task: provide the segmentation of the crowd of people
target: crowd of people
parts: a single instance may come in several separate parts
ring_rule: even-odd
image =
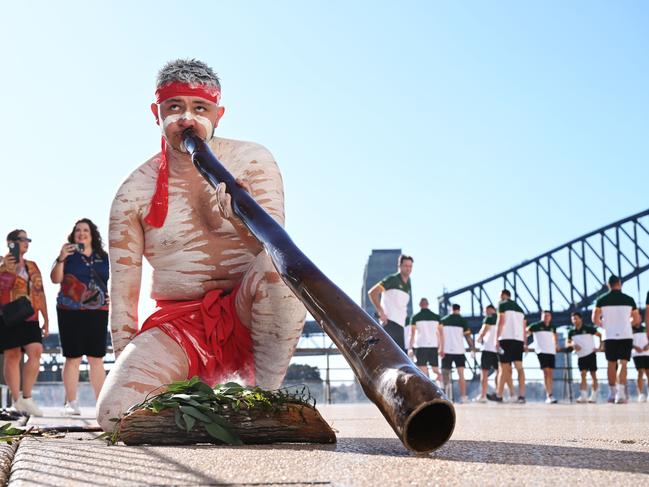
[[[649,292],[647,298],[643,321],[634,299],[622,292],[622,280],[617,276],[611,276],[608,281],[609,290],[597,299],[591,315],[592,325],[586,324],[582,313],[575,311],[571,313],[571,326],[568,331],[565,351],[576,353],[581,380],[577,403],[596,403],[598,395],[597,365],[596,352],[604,352],[607,363],[608,402],[622,404],[628,402],[627,365],[632,357],[637,371],[638,402],[646,402],[645,383],[649,388],[649,332],[645,324],[649,321]],[[430,310],[427,298],[420,299],[420,310],[409,319],[407,310],[411,297],[411,275],[414,261],[411,256],[401,255],[398,262],[398,271],[387,276],[371,288],[368,293],[370,300],[376,308],[377,316],[384,329],[396,344],[413,359],[421,371],[429,377],[429,366],[437,382],[452,396],[451,373],[454,365],[458,376],[460,397],[458,402],[468,402],[464,373],[467,347],[473,355],[477,350],[467,320],[461,316],[461,306],[453,303],[451,313],[442,317]],[[503,402],[506,386],[514,402],[522,404],[526,403],[524,357],[531,336],[542,374],[547,404],[558,403],[553,394],[553,377],[556,353],[560,350],[556,327],[552,320],[552,310],[542,310],[540,321],[528,323],[524,311],[513,299],[509,290],[503,289],[497,307],[490,304],[485,307],[482,325],[475,340],[480,346],[480,394],[473,399],[478,402]],[[489,392],[489,375],[496,371],[494,392]],[[517,372],[518,390],[513,385],[513,368]],[[591,374],[591,392],[589,396],[587,378]]]
[[[108,294],[109,262],[98,227],[90,220],[85,218],[76,222],[52,264],[50,278],[53,283],[60,285],[56,303],[60,342],[64,358],[63,379],[65,391],[64,413],[80,415],[77,393],[81,360],[86,355],[90,368],[89,378],[97,398],[102,387],[105,376],[103,361],[106,351],[109,298]],[[37,264],[25,258],[31,242],[25,230],[15,229],[6,236],[9,253],[0,260],[0,352],[4,354],[3,367],[4,377],[10,392],[14,410],[41,417],[42,411],[32,398],[32,389],[39,372],[43,338],[49,335],[49,319],[41,272]],[[22,385],[20,369],[24,353],[27,357],[22,372]],[[41,326],[39,316],[44,320]]]

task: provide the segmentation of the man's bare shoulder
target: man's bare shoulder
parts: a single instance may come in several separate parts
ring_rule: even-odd
[[[266,165],[276,166],[275,160],[271,152],[264,146],[258,143],[233,139],[215,137],[210,143],[210,148],[220,157],[230,162],[247,163],[256,163]]]
[[[160,154],[157,154],[139,166],[127,176],[120,186],[116,194],[116,198],[134,199],[147,198],[151,196],[155,189],[159,167]]]

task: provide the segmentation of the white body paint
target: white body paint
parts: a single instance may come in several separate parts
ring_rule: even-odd
[[[170,171],[169,186],[169,212],[162,228],[151,227],[144,222],[156,184],[159,156],[150,159],[131,174],[119,189],[113,203],[110,222],[111,302],[110,322],[114,349],[118,355],[131,343],[142,321],[137,314],[142,258],[146,257],[153,268],[151,298],[158,300],[190,300],[202,298],[210,289],[231,289],[240,284],[236,302],[237,312],[243,323],[251,329],[257,384],[268,389],[280,386],[303,327],[306,310],[281,280],[264,252],[257,255],[247,247],[231,223],[219,214],[214,190],[206,183],[189,161],[180,159],[178,153],[170,150],[168,154]],[[152,388],[173,380],[184,379],[188,369],[180,366],[172,367],[171,373],[151,378],[151,361],[158,356],[168,357],[172,363],[187,363],[184,353],[176,343],[159,336],[145,338],[148,332],[136,339],[140,352],[129,352],[127,361],[120,358],[111,372],[98,402],[98,420],[105,429],[112,425],[108,419],[143,398]],[[283,185],[279,170],[270,153],[263,147],[253,143],[218,138],[214,138],[208,143],[216,156],[235,177],[247,181],[257,202],[281,225],[284,221]],[[125,386],[125,376],[130,378]]]
[[[205,141],[208,142],[212,139],[214,131],[214,127],[211,121],[206,117],[192,114],[189,110],[182,114],[178,114],[170,115],[163,119],[163,122],[161,128],[162,135],[166,138],[166,130],[168,126],[183,119],[188,121],[193,120],[204,127],[206,134],[209,134]],[[181,152],[188,153],[183,140],[180,145]]]

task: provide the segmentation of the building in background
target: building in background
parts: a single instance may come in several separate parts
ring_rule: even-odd
[[[361,307],[371,316],[378,319],[376,311],[367,294],[372,287],[386,276],[394,273],[398,271],[398,259],[402,252],[401,249],[373,249],[364,268],[363,284],[361,294]],[[412,302],[408,303],[408,317],[411,317],[413,313],[412,306]]]

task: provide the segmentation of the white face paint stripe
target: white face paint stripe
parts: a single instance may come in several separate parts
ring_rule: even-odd
[[[182,119],[189,121],[189,120],[193,120],[204,127],[206,134],[205,142],[211,140],[214,132],[214,127],[211,121],[206,117],[193,114],[189,111],[184,112],[186,113],[169,115],[162,120],[161,130],[164,137],[166,137],[166,128],[173,123],[176,123]],[[183,152],[187,152],[183,144],[180,145]]]

